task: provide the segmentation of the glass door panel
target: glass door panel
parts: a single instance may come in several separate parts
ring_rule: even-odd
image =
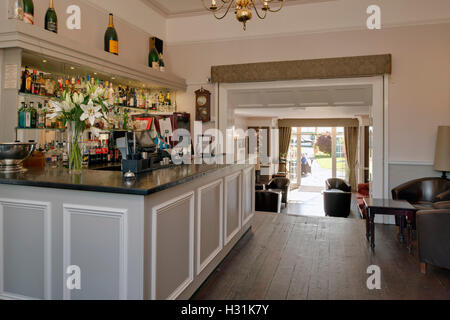
[[[322,188],[325,184],[325,180],[333,176],[332,171],[333,162],[332,151],[332,127],[303,127],[301,130],[301,137],[302,141],[301,148],[301,156],[300,160],[302,164],[302,178],[301,185],[307,187],[318,187]]]
[[[298,174],[298,154],[299,150],[298,145],[298,139],[297,128],[293,127],[295,128],[292,128],[291,140],[288,154],[287,159],[287,169],[289,173],[289,178],[291,182],[291,188],[297,188],[300,183],[300,177]]]
[[[345,143],[344,128],[342,127],[337,127],[336,130],[336,157],[335,155],[336,161],[336,177],[342,179],[347,180],[348,176],[347,163],[346,156]]]

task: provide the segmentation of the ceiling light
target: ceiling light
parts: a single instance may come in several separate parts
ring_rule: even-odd
[[[221,5],[217,6],[217,0],[211,0],[210,5],[206,4],[205,0],[201,0],[204,6],[207,10],[212,11],[216,19],[223,19],[233,7],[235,12],[236,18],[238,21],[243,23],[244,30],[246,30],[246,22],[252,19],[253,12],[252,9],[254,9],[257,16],[261,19],[265,19],[267,15],[267,12],[276,12],[280,11],[284,4],[286,0],[221,0]],[[271,9],[270,5],[275,2],[279,2],[279,7],[276,9]]]
[[[47,60],[45,59],[42,60],[43,63],[47,63]]]
[[[71,65],[70,69],[73,70],[76,68],[72,66]]]

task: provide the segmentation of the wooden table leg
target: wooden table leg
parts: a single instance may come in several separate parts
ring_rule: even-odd
[[[407,213],[407,219],[406,217],[407,223],[407,230],[408,234],[407,245],[408,251],[411,255],[412,251],[412,217],[411,213]]]
[[[369,209],[367,208],[365,208],[366,212],[366,238],[369,242],[370,238],[370,226]]]
[[[399,240],[400,238],[400,243],[404,244],[404,218],[403,216],[399,216],[399,217],[398,221],[399,219],[400,229],[400,235]]]
[[[375,215],[374,213],[370,213],[370,230],[371,244],[371,248],[374,249],[375,247],[375,225],[374,221]]]

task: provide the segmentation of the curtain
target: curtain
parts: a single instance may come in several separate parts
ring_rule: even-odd
[[[359,127],[345,127],[344,132],[345,140],[345,144],[347,163],[349,170],[349,184],[351,185],[352,191],[357,191],[357,181],[356,177],[357,169],[357,152]]]
[[[280,158],[284,157],[288,157],[287,156],[289,149],[291,137],[292,128],[290,127],[280,127],[279,130],[279,152]]]

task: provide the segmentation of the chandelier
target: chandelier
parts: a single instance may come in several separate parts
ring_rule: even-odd
[[[206,4],[206,0],[201,0],[206,9],[212,12],[217,19],[223,19],[233,7],[234,8],[236,17],[238,21],[243,23],[244,30],[246,30],[246,25],[247,21],[251,20],[253,15],[252,10],[253,8],[255,11],[257,16],[261,19],[265,19],[268,12],[276,12],[280,11],[284,4],[286,0],[211,0],[210,5]],[[278,4],[276,9],[273,9],[269,6],[276,1]],[[216,3],[219,2],[219,5]]]

